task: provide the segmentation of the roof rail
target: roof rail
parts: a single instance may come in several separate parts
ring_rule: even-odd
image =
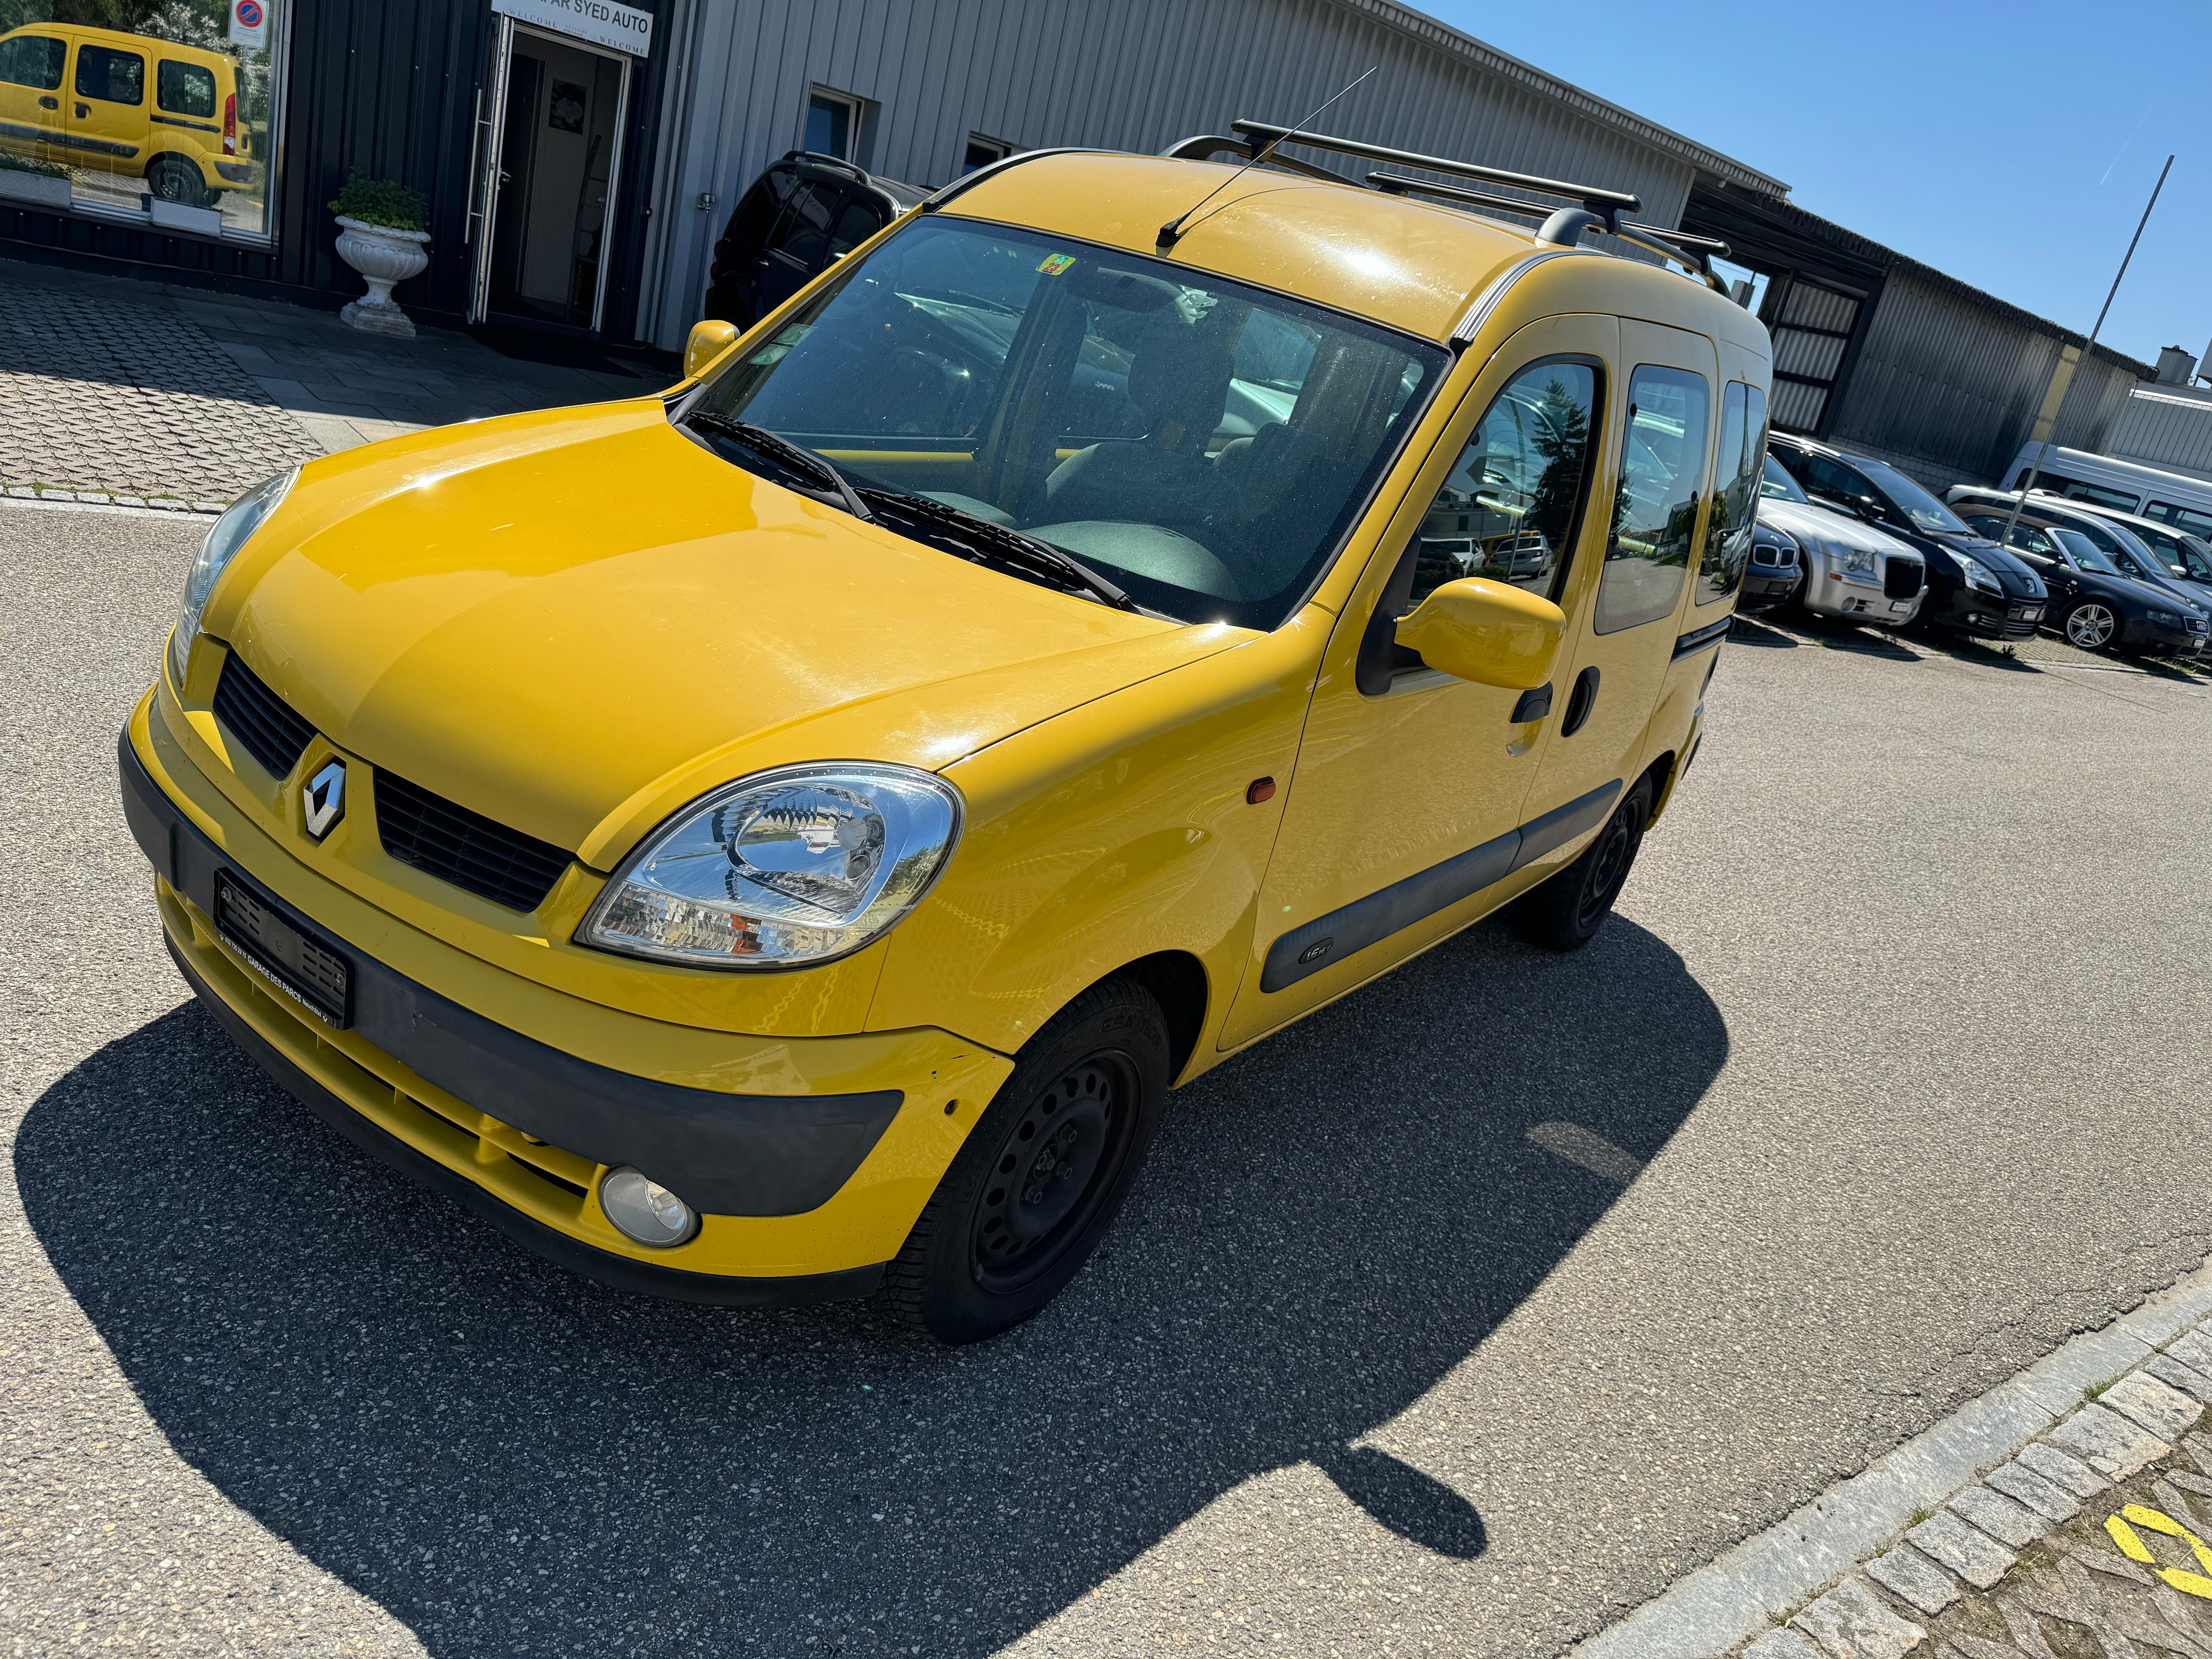
[[[1711,257],[1727,257],[1732,250],[1727,242],[1631,221],[1616,220],[1609,228],[1598,215],[1574,210],[1553,210],[1540,204],[1382,173],[1370,173],[1367,180],[1377,188],[1391,194],[1429,196],[1488,210],[1546,219],[1538,238],[1564,246],[1577,246],[1584,229],[1599,228],[1686,265],[1708,286],[1723,294],[1728,290],[1710,268]]]
[[[1222,135],[1201,135],[1183,139],[1160,152],[1161,158],[1206,160],[1217,154],[1228,153],[1249,161],[1266,146],[1264,141],[1253,141]],[[1358,187],[1343,176],[1315,165],[1281,155],[1279,149],[1267,157],[1267,164],[1324,181]]]
[[[1641,209],[1641,199],[1634,195],[1529,175],[1356,141],[1240,118],[1231,123],[1232,129],[1248,141],[1285,143],[1520,189],[1578,202],[1604,222],[1608,230],[1616,229],[1620,211]]]
[[[1122,155],[1126,152],[1084,146],[1066,146],[1018,151],[963,174],[927,196],[918,204],[920,212],[932,213],[979,183],[1019,165],[1049,156],[1066,155]]]

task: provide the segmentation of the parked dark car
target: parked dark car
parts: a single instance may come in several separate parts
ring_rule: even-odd
[[[2032,638],[2044,619],[2049,595],[2033,566],[1968,528],[1949,507],[1914,481],[1878,459],[1846,453],[1796,435],[1773,434],[1769,450],[1813,500],[1853,513],[1919,550],[1926,559],[1928,589],[1915,622],[1924,629],[1965,633],[1977,638],[2013,641]]]
[[[2007,534],[2005,510],[1962,501],[1966,523],[1991,538],[2005,535],[2007,546],[2036,568],[2051,593],[2050,614],[2053,628],[2069,643],[2084,651],[2194,657],[2205,649],[2207,623],[2203,613],[2179,605],[2165,591],[2125,578],[2088,538],[2057,515],[2045,515],[2033,496]]]
[[[2154,587],[2165,587],[2191,605],[2212,611],[2212,551],[2196,537],[2175,531],[2157,521],[2086,501],[2035,490],[2026,498],[2031,507],[2086,535],[2121,574]],[[1946,499],[1964,514],[1969,501],[1984,509],[2008,510],[2014,494],[1982,487],[1958,486],[1946,493]]]
[[[1794,538],[1778,528],[1761,523],[1755,525],[1751,559],[1739,591],[1736,609],[1741,613],[1769,609],[1791,598],[1801,578],[1800,550]]]
[[[769,167],[740,197],[716,246],[702,317],[729,321],[742,330],[757,322],[836,258],[879,231],[929,193],[912,185],[869,174],[852,163],[810,152],[792,151]]]

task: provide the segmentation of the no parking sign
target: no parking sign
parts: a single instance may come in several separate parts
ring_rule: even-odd
[[[267,48],[268,0],[231,0],[228,24],[228,39],[231,44],[245,48],[260,50]]]

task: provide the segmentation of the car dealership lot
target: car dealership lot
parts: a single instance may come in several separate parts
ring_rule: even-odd
[[[1722,653],[1705,745],[1598,942],[1558,959],[1480,927],[1179,1093],[1146,1173],[1106,1247],[1058,1304],[1008,1339],[952,1353],[919,1346],[859,1308],[750,1316],[637,1302],[571,1279],[360,1156],[281,1095],[188,1000],[159,943],[148,881],[115,803],[113,735],[151,669],[199,525],[148,515],[0,506],[5,615],[4,1043],[12,1184],[0,1222],[0,1640],[41,1653],[131,1641],[185,1650],[580,1654],[706,1650],[1121,1654],[1188,1644],[1284,1652],[1554,1654],[2038,1354],[2197,1263],[2212,1237],[2200,1100],[2211,1002],[2197,974],[2212,690],[2178,678],[1927,653],[1868,637],[1751,624]]]

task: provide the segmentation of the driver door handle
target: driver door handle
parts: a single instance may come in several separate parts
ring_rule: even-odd
[[[38,101],[40,107],[50,110],[58,110],[58,102],[57,99],[50,95],[40,97]]]

